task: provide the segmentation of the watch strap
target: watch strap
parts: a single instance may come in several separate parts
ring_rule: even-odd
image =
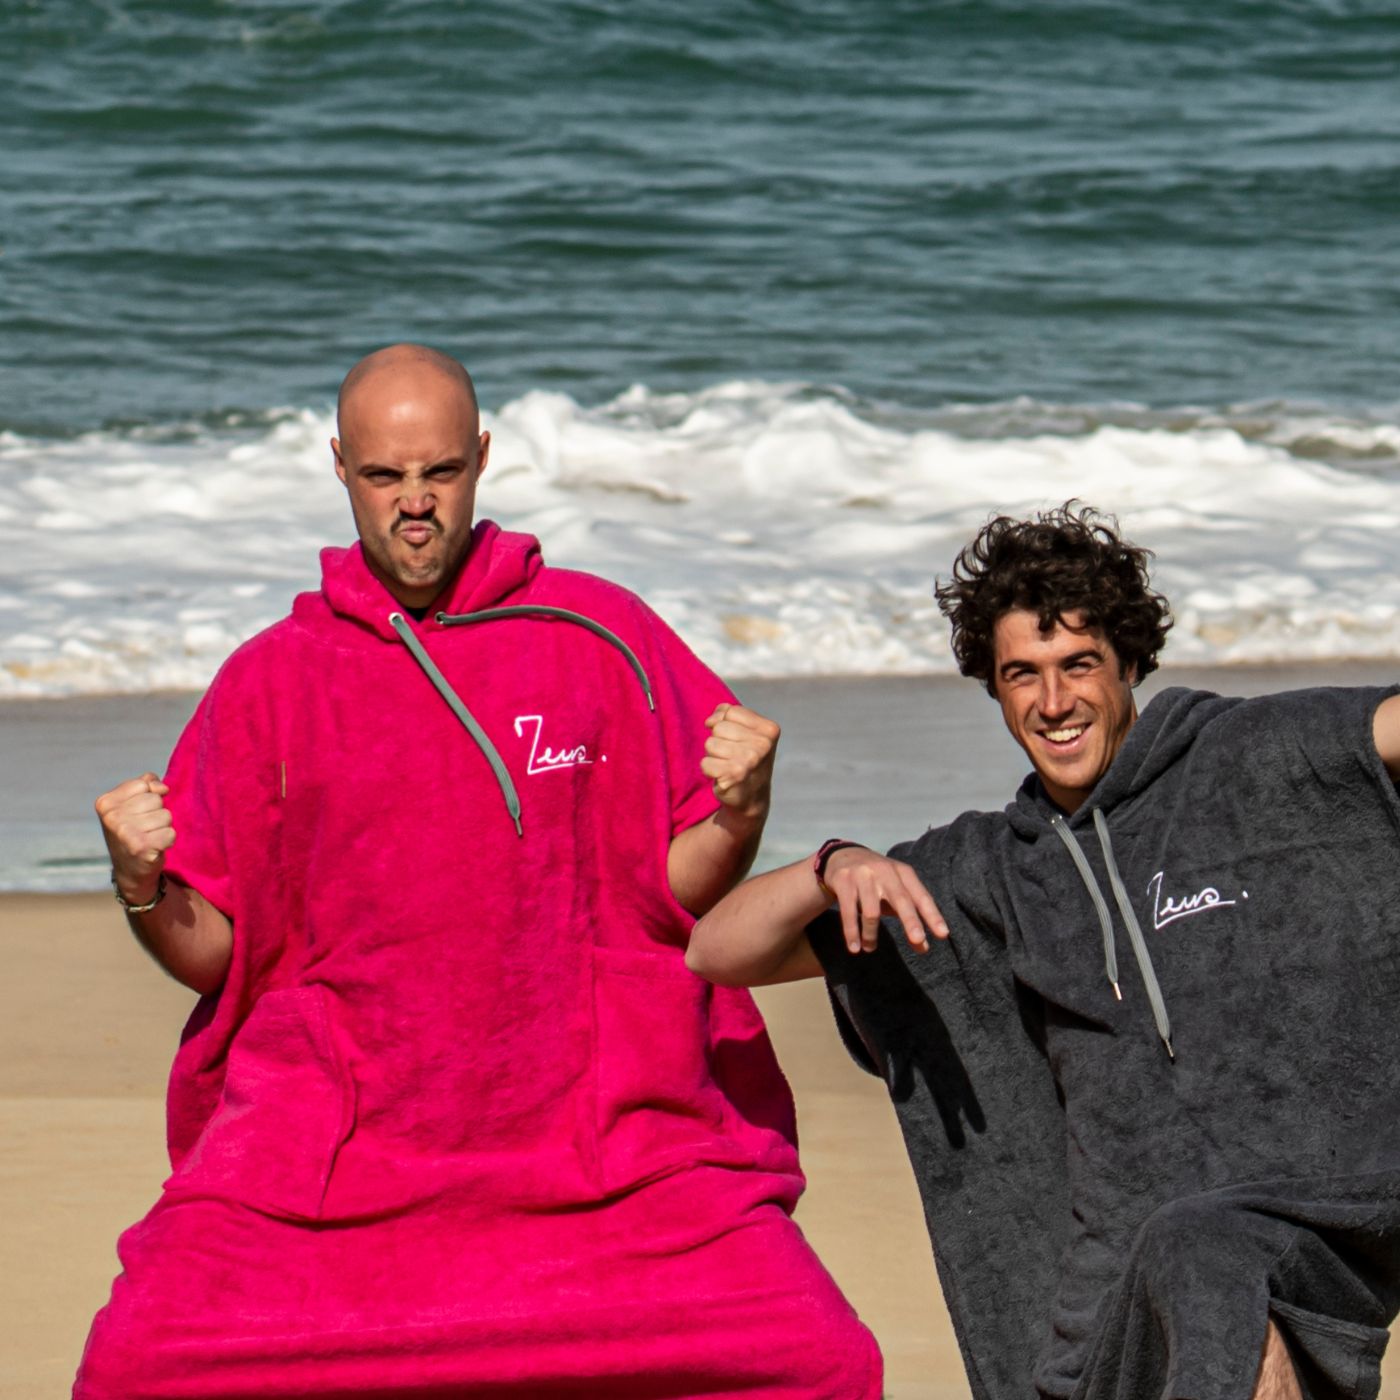
[[[851,847],[865,848],[860,843],[841,838],[831,838],[824,842],[815,854],[812,863],[812,868],[818,885],[824,894],[833,899],[836,897],[825,882],[825,873],[830,857],[839,850]]]

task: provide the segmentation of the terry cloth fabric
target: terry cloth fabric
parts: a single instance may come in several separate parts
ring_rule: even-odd
[[[1310,1397],[1374,1397],[1387,1326],[1400,1304],[1400,815],[1395,788],[1373,747],[1371,719],[1388,690],[1320,689],[1242,701],[1178,689],[1159,694],[1132,729],[1112,767],[1068,824],[1091,869],[1082,877],[1052,822],[1058,814],[1033,774],[1004,814],[970,814],[890,853],[913,864],[947,915],[953,936],[921,958],[889,924],[874,955],[850,956],[830,914],[811,928],[851,1052],[889,1086],[919,1180],[938,1266],[974,1392],[980,1398],[1189,1396],[1196,1400],[1247,1400],[1270,1311],[1285,1334]],[[1112,892],[1110,855],[1139,926],[1170,1023],[1175,1059],[1168,1054]],[[1113,996],[1092,885],[1099,889],[1115,923],[1122,1002]]]
[[[171,1074],[168,1123],[173,1172],[156,1207],[119,1242],[124,1271],[95,1323],[74,1393],[84,1399],[268,1396],[878,1396],[879,1354],[788,1216],[801,1189],[791,1098],[750,997],[708,987],[682,963],[692,918],[671,897],[665,866],[670,840],[716,806],[700,770],[707,714],[730,693],[637,598],[596,578],[544,567],[536,541],[480,523],[465,567],[436,607],[452,615],[507,605],[569,608],[595,619],[634,651],[656,696],[654,713],[625,655],[598,635],[558,618],[514,616],[453,630],[428,617],[410,626],[494,744],[521,799],[521,837],[490,765],[392,627],[395,604],[355,548],[323,554],[323,587],[227,661],[179,743],[167,773],[177,841],[167,868],[231,916],[236,940],[227,982],[192,1015]]]

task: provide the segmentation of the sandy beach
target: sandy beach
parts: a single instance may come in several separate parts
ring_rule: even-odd
[[[0,895],[0,946],[6,974],[0,986],[0,1203],[8,1223],[8,1267],[0,1284],[0,1392],[9,1400],[46,1400],[66,1393],[91,1316],[104,1300],[116,1267],[114,1240],[153,1201],[165,1172],[162,1097],[167,1066],[193,996],[164,977],[134,945],[112,901],[105,894]],[[882,1343],[887,1359],[887,1394],[895,1400],[950,1400],[968,1393],[938,1289],[914,1185],[883,1089],[849,1063],[832,1029],[821,986],[808,984],[764,991],[761,1001],[797,1098],[809,1189],[798,1216],[819,1252]],[[765,682],[740,687],[746,698],[785,725],[777,804],[765,861],[791,859],[834,833],[881,843],[908,836],[969,806],[1001,806],[1024,767],[985,695],[966,682],[912,679]],[[23,795],[37,813],[34,858],[71,871],[101,858],[90,802],[105,779],[160,764],[195,697],[13,703],[0,707],[0,767],[10,799]],[[1381,667],[1172,671],[1152,684],[1203,684],[1230,693],[1250,693],[1309,683],[1383,681],[1390,673]],[[1400,1400],[1400,1365],[1392,1363],[1383,1396]]]

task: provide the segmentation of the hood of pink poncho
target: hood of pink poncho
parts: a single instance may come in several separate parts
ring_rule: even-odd
[[[526,585],[544,565],[539,541],[531,535],[505,531],[492,520],[480,520],[473,529],[470,551],[463,566],[429,607],[427,617],[437,612],[464,613],[500,605]],[[380,639],[400,643],[389,617],[405,609],[370,568],[360,542],[348,548],[328,548],[321,551],[322,587],[319,592],[298,595],[292,613],[301,624],[313,627],[335,615],[356,622]]]

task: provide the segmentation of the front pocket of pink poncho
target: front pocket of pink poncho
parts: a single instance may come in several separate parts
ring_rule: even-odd
[[[323,989],[312,985],[265,992],[235,1037],[229,1053],[226,1077],[218,1106],[181,1166],[165,1185],[168,1192],[181,1195],[211,1195],[238,1201],[268,1213],[291,1218],[318,1217],[335,1158],[354,1122],[354,1087],[334,1048]]]
[[[604,1189],[613,1193],[691,1163],[752,1166],[754,1155],[733,1133],[735,1113],[714,1080],[708,1050],[710,1035],[710,986],[687,970],[678,955],[599,947],[593,948],[596,1055],[598,1158]]]

